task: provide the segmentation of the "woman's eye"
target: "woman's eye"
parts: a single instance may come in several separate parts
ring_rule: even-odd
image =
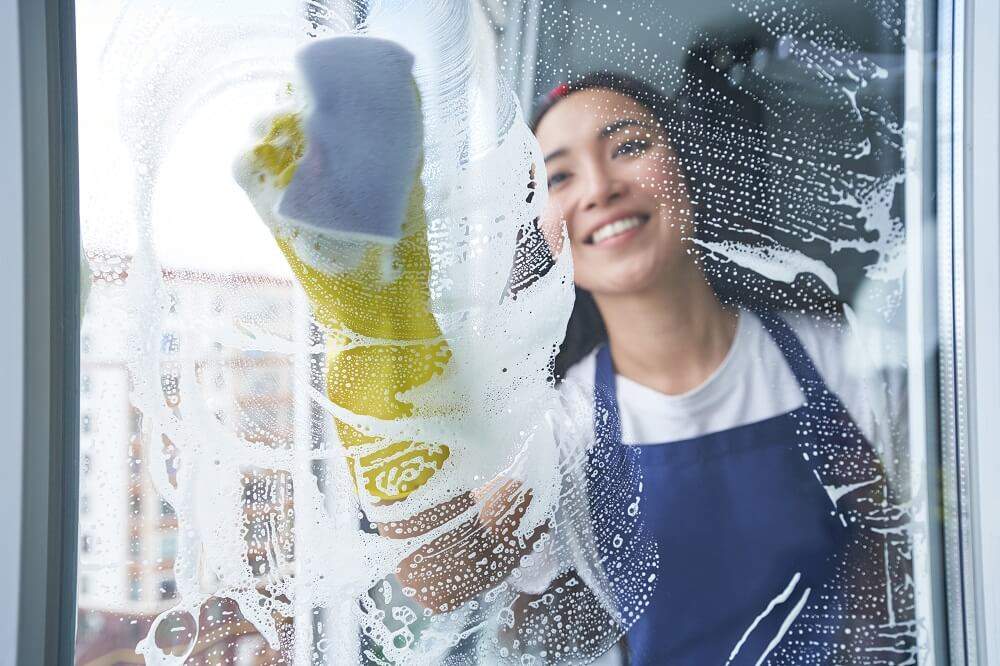
[[[642,140],[630,140],[619,145],[614,154],[615,158],[622,155],[635,155],[643,153],[648,148],[649,142]]]
[[[551,175],[548,180],[548,187],[551,188],[560,184],[569,178],[569,174],[565,172],[558,172]]]

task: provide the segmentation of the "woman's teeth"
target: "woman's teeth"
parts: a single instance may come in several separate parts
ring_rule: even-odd
[[[637,216],[619,220],[604,226],[597,230],[591,237],[591,243],[597,244],[626,232],[643,224],[648,219],[644,216]]]

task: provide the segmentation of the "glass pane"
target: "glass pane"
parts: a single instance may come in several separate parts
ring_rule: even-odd
[[[938,618],[933,430],[933,316],[921,286],[933,282],[933,105],[932,0],[547,1],[543,2],[286,0],[81,2],[77,3],[83,241],[91,282],[82,334],[78,663],[375,664],[500,663],[919,664],[934,656]]]

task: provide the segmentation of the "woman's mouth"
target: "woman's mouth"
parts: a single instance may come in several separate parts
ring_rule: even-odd
[[[639,215],[621,219],[602,226],[593,233],[586,241],[589,244],[598,245],[619,237],[645,224],[650,219],[650,215]]]

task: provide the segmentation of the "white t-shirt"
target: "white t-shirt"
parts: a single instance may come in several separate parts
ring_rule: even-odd
[[[667,395],[619,375],[615,378],[623,442],[640,445],[682,441],[760,421],[792,411],[804,404],[804,395],[783,354],[757,316],[747,311],[741,311],[732,345],[723,362],[703,384],[684,394]],[[902,383],[903,373],[871,369],[858,361],[858,342],[843,329],[825,320],[786,314],[781,315],[797,335],[829,389],[839,397],[858,426],[882,457],[892,478],[896,451],[905,443],[905,394]],[[566,390],[594,391],[596,350],[568,370],[565,384]],[[545,572],[539,571],[514,585],[537,594],[547,585]],[[614,666],[624,662],[616,647],[593,663],[597,666]]]
[[[616,382],[623,441],[630,444],[660,443],[685,440],[767,419],[794,410],[804,404],[804,396],[781,351],[757,317],[750,312],[741,311],[732,345],[723,362],[704,383],[684,394],[667,395],[619,375]],[[892,431],[905,423],[899,420],[905,409],[905,396],[900,389],[900,374],[864,372],[850,355],[853,348],[843,330],[825,321],[784,314],[783,318],[790,324],[830,390],[839,396],[859,428],[880,453],[891,446]],[[566,380],[593,393],[596,349],[568,370]],[[888,401],[886,395],[901,399]]]

